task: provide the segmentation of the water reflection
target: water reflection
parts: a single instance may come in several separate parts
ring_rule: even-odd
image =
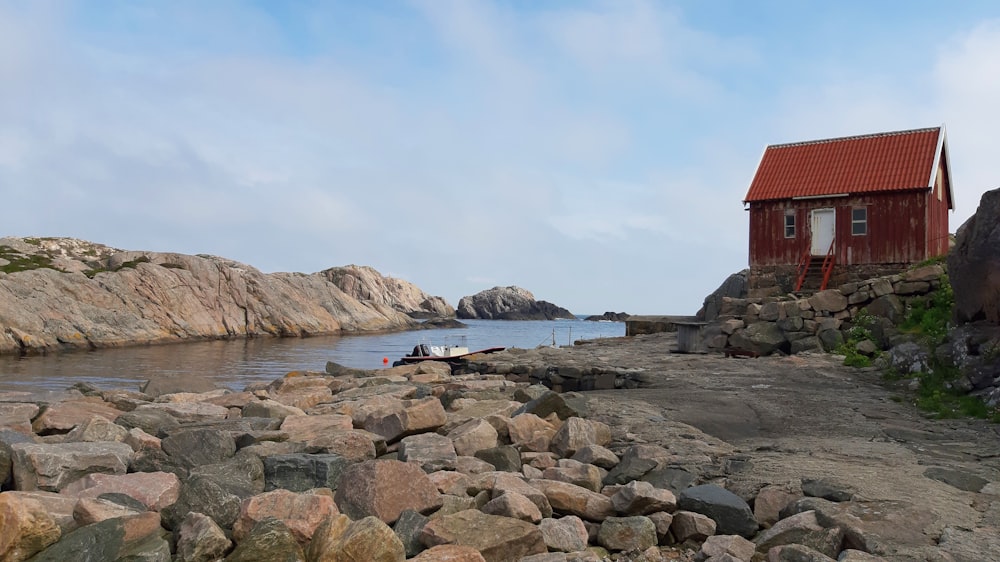
[[[624,324],[575,321],[529,322],[487,321],[467,321],[468,328],[440,330],[430,330],[359,336],[323,336],[307,338],[257,338],[246,340],[214,341],[54,354],[40,357],[0,357],[0,390],[62,390],[76,382],[86,382],[101,388],[138,389],[141,382],[160,375],[187,373],[213,378],[221,386],[239,390],[253,382],[268,382],[293,370],[323,370],[328,360],[359,368],[380,368],[384,358],[391,362],[406,354],[418,343],[467,346],[474,349],[496,346],[531,348],[548,344],[566,345],[575,340],[624,336]]]
[[[329,352],[340,338],[333,336],[302,339],[255,338],[247,340],[215,341],[136,347],[56,354],[43,357],[0,358],[0,388],[11,390],[60,390],[76,382],[87,382],[102,388],[138,389],[140,383],[154,376],[185,373],[214,378],[221,386],[240,389],[253,382],[272,380],[291,370],[302,369],[322,370],[329,358]]]

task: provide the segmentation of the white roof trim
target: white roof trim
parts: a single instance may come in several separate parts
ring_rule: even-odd
[[[953,195],[950,160],[948,156],[945,125],[943,123],[939,129],[939,135],[933,163],[928,181],[928,185],[931,192],[935,187],[935,181],[942,158],[944,158],[946,177],[945,185],[947,190],[946,197],[952,211],[955,203]]]

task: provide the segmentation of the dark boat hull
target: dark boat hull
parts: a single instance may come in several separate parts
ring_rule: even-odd
[[[408,355],[401,358],[400,360],[403,364],[412,363],[417,363],[425,361],[429,361],[450,362],[463,360],[469,356],[477,354],[488,354],[505,350],[505,347],[492,347],[463,354],[451,356],[412,356]]]

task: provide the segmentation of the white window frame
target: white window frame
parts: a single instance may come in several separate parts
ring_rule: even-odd
[[[788,239],[792,239],[796,237],[796,214],[794,209],[789,209],[785,211],[783,222],[783,228],[784,238]],[[789,225],[789,219],[791,219],[791,223]]]

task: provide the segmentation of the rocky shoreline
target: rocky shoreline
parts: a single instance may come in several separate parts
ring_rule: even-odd
[[[775,560],[985,560],[1000,549],[1000,477],[998,435],[990,426],[923,420],[910,405],[883,398],[861,371],[840,366],[827,356],[745,359],[670,354],[671,334],[605,340],[563,349],[517,350],[478,358],[457,375],[444,365],[427,364],[364,372],[329,364],[325,373],[299,372],[237,392],[211,389],[203,379],[153,380],[140,392],[79,387],[60,394],[2,393],[0,401],[0,560],[240,561],[259,560],[526,560],[537,562],[580,560],[708,560],[714,562]],[[572,369],[618,371],[635,374],[636,389],[559,393],[532,382],[531,373],[570,374]],[[743,402],[759,409],[754,419],[736,419]],[[748,394],[727,395],[736,384]]]
[[[1,238],[0,243],[0,355],[33,355],[64,351],[208,340],[261,337],[288,337],[462,327],[455,317],[472,319],[527,320],[576,319],[568,310],[535,298],[530,292],[518,287],[497,287],[460,299],[458,312],[441,297],[429,295],[411,282],[382,275],[372,267],[351,265],[310,273],[264,273],[251,266],[218,256],[123,250],[74,238]]]

